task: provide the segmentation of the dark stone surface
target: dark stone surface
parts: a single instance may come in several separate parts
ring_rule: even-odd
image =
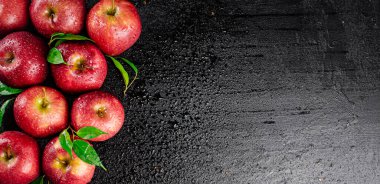
[[[154,0],[150,1],[135,1],[143,22],[143,33],[137,44],[123,55],[137,63],[141,72],[140,78],[124,99],[122,95],[123,80],[114,67],[109,64],[109,75],[102,90],[110,91],[121,99],[126,109],[126,122],[120,133],[110,141],[94,144],[109,172],[97,169],[92,183],[273,183],[379,183],[380,179],[380,95],[379,91],[380,79],[379,45],[380,41],[380,2],[373,0],[316,0],[206,0],[202,1],[182,0]],[[15,129],[10,112],[6,116],[6,129]],[[48,140],[41,140],[41,146]],[[92,0],[87,7],[94,5]]]

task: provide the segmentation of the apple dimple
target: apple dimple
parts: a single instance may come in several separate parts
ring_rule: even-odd
[[[72,71],[76,74],[80,74],[87,70],[88,69],[92,70],[94,69],[86,59],[81,55],[76,53],[71,56],[70,55],[69,63],[68,61],[71,71]]]
[[[96,114],[99,116],[97,117],[104,118],[106,115],[107,111],[106,107],[102,106],[103,107],[99,107],[96,112]]]
[[[6,149],[4,149],[0,156],[0,160],[7,162],[9,162],[13,159],[14,160],[16,156],[15,155],[12,151],[11,147],[9,144]]]
[[[87,69],[91,69],[91,67],[88,67],[86,63],[86,60],[85,60],[81,58],[77,60],[76,60],[73,65],[72,68],[72,70],[77,71],[79,73],[81,73]]]
[[[114,17],[117,13],[119,9],[118,7],[111,7],[107,9],[106,14],[106,15]]]
[[[47,108],[48,110],[50,106],[50,102],[46,99],[48,98],[42,97],[44,98],[38,98],[37,101],[37,105],[39,110],[43,112],[47,110]]]
[[[52,166],[54,168],[59,169],[63,172],[65,173],[66,172],[70,170],[71,168],[71,164],[73,160],[73,159],[69,158],[71,157],[67,155],[64,155],[60,154],[56,156],[58,157],[53,161]]]
[[[52,24],[53,23],[57,21],[56,10],[52,7],[48,7],[45,11],[44,13],[46,17],[47,16],[50,20],[51,19]]]
[[[43,95],[42,97],[38,97],[36,100],[37,102],[36,104],[38,108],[41,112],[45,112],[49,109],[50,105],[50,101],[48,99],[46,95],[46,90],[43,86],[42,88],[42,95]]]
[[[1,60],[8,64],[12,63],[14,61],[15,57],[15,56],[13,52],[7,52],[6,54],[5,52],[5,57]]]

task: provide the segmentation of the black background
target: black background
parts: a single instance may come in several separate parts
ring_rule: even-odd
[[[143,32],[138,42],[122,55],[136,63],[140,68],[140,78],[129,91],[127,97],[122,96],[123,82],[121,76],[110,63],[108,76],[102,89],[111,92],[121,99],[126,111],[126,122],[119,134],[110,141],[94,144],[109,173],[97,168],[92,183],[310,183],[380,183],[380,122],[380,96],[379,92],[380,76],[380,42],[380,2],[373,0],[269,0],[153,0],[149,1],[134,1],[140,13],[143,25]],[[17,129],[13,121],[12,113],[8,110],[4,121],[6,130]],[[87,6],[91,7],[95,1],[87,1]],[[40,139],[41,147],[47,142]],[[69,96],[70,102],[76,96]],[[52,83],[50,78],[47,84]]]

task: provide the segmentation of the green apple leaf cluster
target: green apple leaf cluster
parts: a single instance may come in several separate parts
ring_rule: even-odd
[[[74,151],[75,154],[83,161],[89,164],[94,165],[100,167],[106,171],[108,171],[107,170],[102,163],[97,153],[93,147],[87,142],[81,139],[89,140],[91,139],[107,133],[101,130],[91,126],[87,126],[82,128],[77,131],[72,130],[70,127],[61,132],[58,139],[63,149],[69,153],[72,158],[73,156],[72,152]],[[69,128],[71,130],[72,134],[71,136],[69,132],[68,133]]]

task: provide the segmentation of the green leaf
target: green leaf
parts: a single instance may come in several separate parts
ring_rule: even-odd
[[[72,158],[72,154],[73,142],[71,140],[70,135],[67,130],[66,128],[65,130],[60,133],[59,138],[60,143],[63,149],[69,153]]]
[[[53,39],[58,36],[62,36],[66,34],[62,33],[58,33],[60,32],[56,33],[55,33],[51,35],[48,45],[50,46],[52,42],[53,43],[56,39]]]
[[[98,166],[107,171],[107,170],[103,165],[97,153],[93,147],[87,142],[82,140],[74,140],[73,145],[73,149],[76,155],[83,161],[89,164],[93,165]]]
[[[66,34],[58,32],[57,33],[53,33],[51,36],[51,38],[58,36],[62,36]]]
[[[62,55],[60,51],[56,48],[55,47],[51,48],[48,54],[48,55],[47,59],[49,63],[54,64],[67,64],[64,60]]]
[[[130,83],[128,87],[126,88],[129,88],[137,78],[138,76],[138,70],[136,66],[130,61],[124,58],[120,57],[118,58],[125,62],[132,68],[135,73],[135,75],[133,79]]]
[[[41,176],[39,177],[30,184],[43,184],[44,182],[44,177],[46,176]]]
[[[58,46],[66,40],[59,40],[55,43],[54,47],[57,47]]]
[[[0,128],[2,125],[3,117],[5,113],[5,111],[7,107],[9,104],[13,99],[9,99],[5,101],[0,108]]]
[[[72,34],[56,33],[54,33],[51,37],[51,38],[48,44],[50,45],[56,41],[58,42],[55,44],[55,48],[56,47],[65,41],[71,41],[75,40],[82,41],[89,41],[94,42],[94,41],[84,36]]]
[[[121,63],[111,56],[106,56],[108,57],[112,60],[117,69],[119,70],[122,75],[125,85],[124,95],[126,95],[126,92],[129,86],[129,75],[121,64]]]
[[[95,138],[101,135],[106,134],[108,133],[101,131],[103,130],[98,129],[95,127],[89,126],[85,126],[87,127],[84,127],[78,130],[76,134],[81,138],[84,139],[90,139]]]
[[[9,87],[6,85],[0,82],[0,95],[4,96],[7,95],[11,95],[20,93],[24,90]]]
[[[137,68],[132,62],[125,58],[119,57],[119,59],[121,59],[125,62],[133,69],[137,76],[138,72],[138,69]]]

